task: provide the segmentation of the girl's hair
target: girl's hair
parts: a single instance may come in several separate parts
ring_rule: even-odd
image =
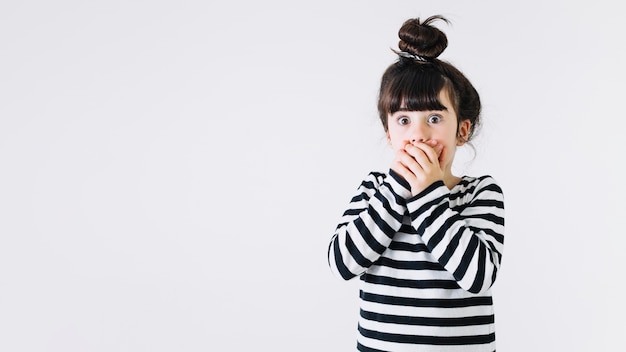
[[[468,79],[457,69],[448,62],[437,59],[447,46],[447,37],[442,31],[432,25],[437,19],[449,23],[447,19],[441,16],[431,16],[421,23],[419,18],[406,20],[399,30],[399,59],[387,68],[382,77],[378,102],[379,116],[386,132],[388,128],[387,120],[388,115],[398,111],[402,108],[414,111],[435,110],[443,110],[444,107],[439,100],[439,94],[442,89],[446,89],[458,117],[457,126],[457,134],[459,121],[468,120],[472,123],[466,141],[469,141],[479,125],[481,106],[479,95]]]

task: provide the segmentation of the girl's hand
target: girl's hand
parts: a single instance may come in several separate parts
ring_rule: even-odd
[[[444,178],[444,173],[439,164],[439,156],[442,150],[442,146],[435,141],[423,142],[416,142],[412,144],[407,141],[403,149],[398,150],[392,163],[391,169],[403,177],[410,184],[412,197],[416,195],[433,183]]]

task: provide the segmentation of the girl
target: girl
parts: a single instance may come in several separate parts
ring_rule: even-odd
[[[431,24],[437,20],[448,22],[443,16],[433,16],[421,22],[419,18],[406,21],[399,30],[399,59],[383,73],[378,102],[379,116],[395,156],[388,173],[371,172],[359,187],[330,242],[328,257],[331,270],[345,280],[360,276],[360,312],[357,347],[358,351],[495,351],[494,312],[490,288],[494,283],[502,259],[504,222],[503,193],[493,177],[454,176],[451,171],[456,148],[468,142],[479,124],[480,100],[477,91],[462,73],[450,64],[437,58],[447,46],[446,35]]]

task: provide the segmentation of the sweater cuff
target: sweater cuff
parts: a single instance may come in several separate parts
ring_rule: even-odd
[[[391,168],[389,171],[389,176],[388,182],[390,186],[392,191],[399,197],[406,200],[411,198],[411,194],[410,187],[409,183],[401,176],[393,170]]]

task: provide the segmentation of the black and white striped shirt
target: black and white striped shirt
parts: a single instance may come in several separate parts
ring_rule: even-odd
[[[338,226],[329,246],[328,257],[331,270],[345,281],[360,275],[360,312],[357,347],[358,351],[433,351],[448,352],[495,351],[495,330],[492,298],[490,289],[494,282],[501,262],[504,238],[504,210],[502,190],[491,176],[465,177],[450,191],[441,180],[436,182],[416,196],[411,196],[408,183],[391,170],[388,174],[373,172],[362,182]]]

